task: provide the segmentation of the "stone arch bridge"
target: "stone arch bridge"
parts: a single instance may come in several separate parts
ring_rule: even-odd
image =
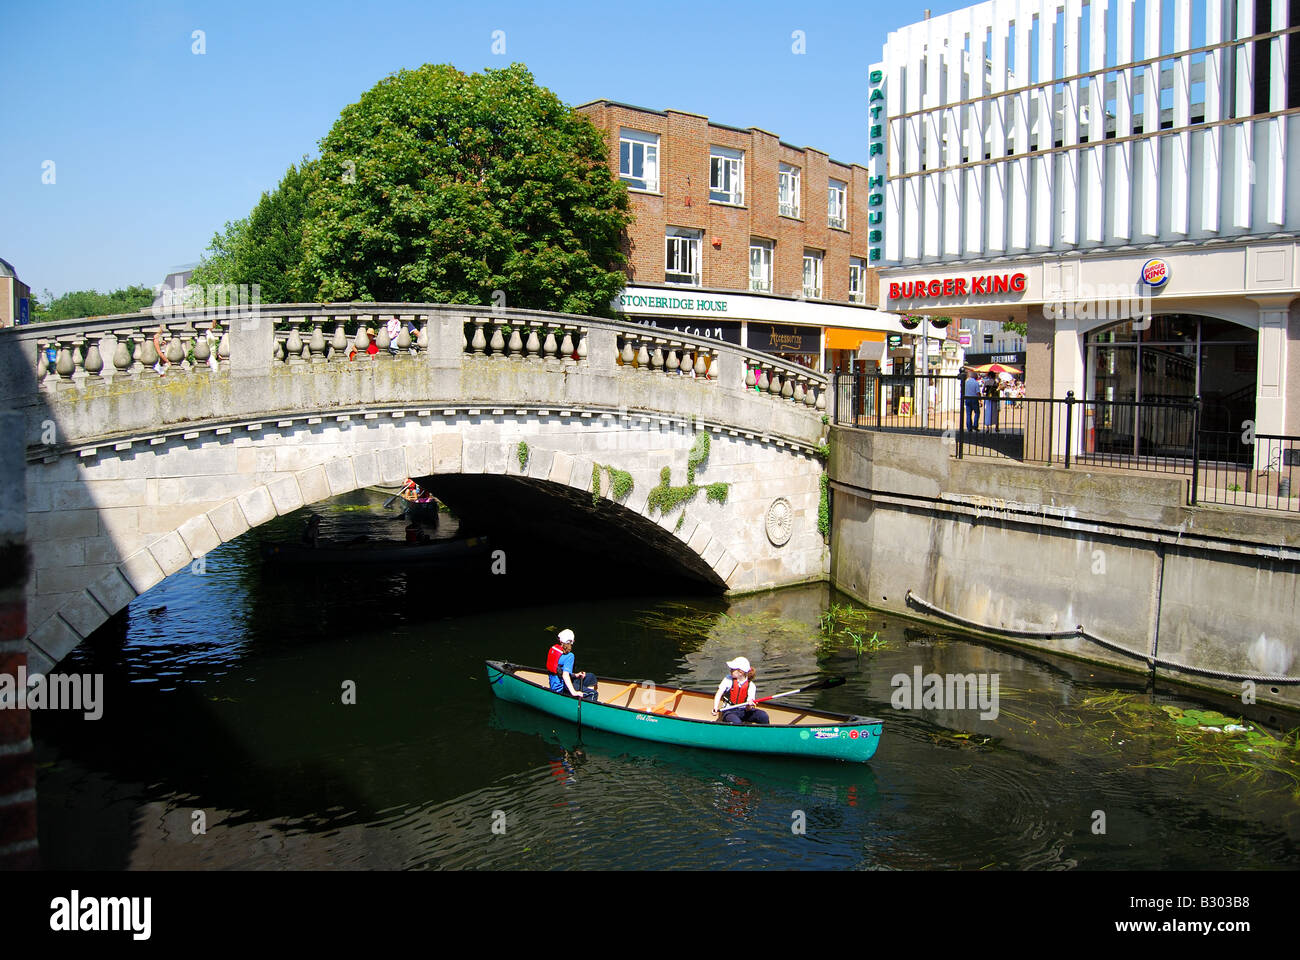
[[[496,496],[521,497],[561,512],[575,537],[604,541],[720,591],[741,592],[824,578],[829,556],[818,528],[825,377],[766,355],[710,340],[630,324],[562,314],[438,305],[350,303],[259,306],[241,315],[199,311],[69,321],[0,331],[0,404],[24,414],[27,538],[33,560],[27,586],[29,669],[47,671],[133,598],[216,547],[281,514],[369,485],[420,478],[434,489],[464,492],[491,482]],[[688,454],[709,436],[709,454],[696,482],[727,485],[725,503],[702,495],[664,515],[651,495],[666,467],[673,485],[686,484]],[[161,323],[166,364],[159,376],[153,338]],[[632,490],[613,485],[607,466],[632,476]],[[376,328],[378,354],[367,354],[368,328]],[[385,323],[394,317],[401,328],[391,343]]]

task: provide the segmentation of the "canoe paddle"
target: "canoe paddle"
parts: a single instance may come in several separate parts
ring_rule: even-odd
[[[750,703],[737,704],[719,709],[719,714],[728,710],[755,705],[774,699],[790,696],[802,692],[837,687],[846,683],[846,677],[832,677],[816,681],[798,689],[758,699]]]
[[[400,490],[386,501],[381,509],[385,509],[385,510],[409,488],[416,485],[409,478],[403,485]]]

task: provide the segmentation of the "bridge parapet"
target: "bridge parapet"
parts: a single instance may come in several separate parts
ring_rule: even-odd
[[[105,441],[159,433],[175,427],[311,410],[329,412],[389,404],[480,401],[506,404],[537,403],[694,416],[807,446],[820,434],[826,377],[768,355],[712,340],[623,322],[535,311],[432,304],[269,304],[246,310],[195,309],[66,321],[0,330],[0,400],[28,411],[28,446],[47,455]],[[57,443],[50,444],[49,423],[56,423]]]

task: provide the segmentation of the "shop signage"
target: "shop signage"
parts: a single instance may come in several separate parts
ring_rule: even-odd
[[[18,309],[17,324],[27,324],[30,320],[29,311],[29,298],[18,298]]]
[[[821,330],[817,327],[789,326],[751,321],[748,326],[748,345],[750,349],[772,353],[799,354],[819,354],[821,349]]]
[[[741,342],[741,325],[738,321],[705,322],[697,323],[681,322],[665,319],[662,324],[658,319],[636,317],[628,319],[639,325],[710,339],[719,340],[738,346]]]
[[[641,308],[681,310],[696,313],[725,313],[728,309],[727,300],[702,297],[678,296],[662,296],[650,294],[622,294],[619,298],[619,307],[623,310]]]
[[[1170,273],[1168,263],[1162,259],[1154,258],[1149,260],[1142,266],[1140,280],[1151,287],[1158,288],[1163,286],[1169,281]]]
[[[892,349],[900,346],[902,342],[902,334],[889,334],[887,337],[887,342],[890,349]]]
[[[972,332],[967,330],[963,330],[959,332],[958,339],[961,347],[965,348],[971,346],[972,340]]]
[[[876,68],[869,71],[869,113],[868,160],[870,167],[868,178],[868,238],[869,262],[875,263],[882,259],[883,245],[883,222],[884,186],[883,159],[885,138],[884,131],[885,119],[882,115],[885,107],[884,80],[883,68]],[[877,156],[881,157],[880,161],[873,160]]]
[[[983,275],[970,277],[890,282],[889,287],[889,300],[925,298],[956,297],[1024,292],[1026,288],[1026,273]]]

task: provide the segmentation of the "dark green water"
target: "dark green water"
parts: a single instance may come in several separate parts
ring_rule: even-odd
[[[507,545],[507,574],[324,569],[303,573],[262,565],[258,540],[296,538],[301,518],[284,518],[210,554],[201,576],[185,570],[142,596],[59,669],[106,674],[105,715],[93,723],[65,713],[36,713],[40,843],[47,867],[88,869],[725,868],[750,867],[932,869],[1293,869],[1300,864],[1300,770],[1294,751],[1265,759],[1174,723],[1160,706],[1230,708],[1071,661],[982,644],[877,613],[866,625],[886,646],[858,654],[847,636],[819,637],[818,618],[835,598],[822,586],[734,600],[630,594],[634,585],[605,563],[566,557],[526,539]],[[541,664],[554,628],[574,628],[579,666],[599,674],[713,689],[729,658],[743,653],[756,663],[762,694],[798,686],[797,680],[840,673],[848,682],[804,700],[830,711],[880,716],[886,725],[878,754],[868,765],[753,758],[659,745],[576,729],[491,697],[483,664],[486,658]],[[891,707],[891,677],[922,671],[997,674],[1000,714],[985,720],[974,710],[901,710]],[[362,493],[326,508],[325,536],[400,535],[401,524],[372,518],[381,497]],[[355,705],[342,702],[348,683],[355,685]],[[201,810],[206,833],[192,829]]]

